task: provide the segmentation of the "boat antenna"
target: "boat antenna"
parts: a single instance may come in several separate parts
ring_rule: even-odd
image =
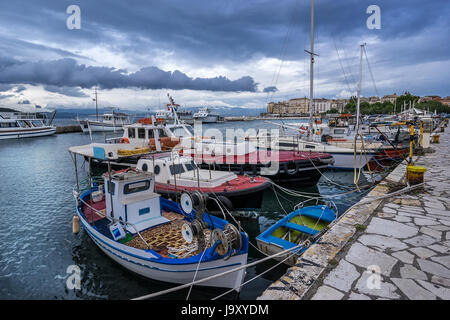
[[[362,65],[364,46],[365,48],[366,43],[364,43],[360,45],[361,49],[360,58],[360,69],[358,86],[357,95],[357,117],[356,128],[356,132],[359,133],[359,127],[360,107],[360,96],[361,92],[362,72]]]
[[[171,109],[171,110],[174,116],[174,124],[179,124],[180,122],[178,118],[177,112],[176,111],[176,107],[179,106],[175,104],[174,99],[170,96],[169,92],[167,95],[170,103],[166,105]]]
[[[92,100],[95,101],[96,105],[96,119],[98,122],[98,106],[97,91],[97,87],[95,87],[95,93],[94,91],[95,96],[96,97]]]

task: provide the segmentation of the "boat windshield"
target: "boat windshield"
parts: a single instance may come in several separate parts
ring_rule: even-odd
[[[186,170],[189,171],[195,170],[197,167],[194,161],[191,161],[191,163],[185,163]]]
[[[1,128],[8,128],[15,127],[19,127],[19,126],[15,121],[13,122],[1,122],[0,125]]]
[[[181,126],[179,127],[171,128],[172,133],[177,137],[189,137],[194,135],[194,132],[191,126]]]
[[[159,136],[160,138],[162,137],[166,137],[168,136],[164,129],[158,129]]]
[[[35,120],[30,122],[32,123],[34,127],[40,127],[44,124],[40,121]]]
[[[184,173],[185,171],[182,164],[173,164],[175,165],[170,165],[169,167],[171,175]]]
[[[18,120],[18,122],[20,126],[25,128],[27,127],[31,127],[31,125],[28,121],[22,120]]]

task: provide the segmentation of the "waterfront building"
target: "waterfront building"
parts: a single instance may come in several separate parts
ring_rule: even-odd
[[[394,104],[396,99],[399,97],[397,96],[395,92],[394,94],[390,95],[386,95],[382,97],[381,102],[385,102],[388,101]]]
[[[381,102],[381,99],[377,96],[372,96],[368,98],[369,100],[368,102],[371,104],[378,103],[376,102]]]
[[[347,105],[348,101],[347,99],[332,99],[330,102],[330,109],[334,109],[338,110],[339,113],[343,113],[344,111],[345,106]]]

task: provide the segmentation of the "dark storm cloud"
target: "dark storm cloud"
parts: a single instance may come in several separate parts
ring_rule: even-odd
[[[15,85],[7,84],[0,84],[0,92],[3,92],[11,90],[14,86]]]
[[[14,97],[14,95],[8,94],[9,95],[0,94],[0,100],[5,99],[10,97]]]
[[[74,97],[89,97],[78,87],[70,87],[64,86],[60,87],[55,85],[48,85],[43,88],[47,91],[60,94],[67,96]]]
[[[310,16],[310,0],[286,0],[282,1],[264,0],[241,1],[173,0],[155,1],[143,0],[127,1],[49,0],[2,1],[0,8],[0,66],[20,72],[9,79],[0,74],[1,80],[12,84],[13,79],[46,85],[87,87],[99,85],[105,88],[126,87],[153,88],[175,88],[234,91],[255,91],[256,82],[249,76],[233,81],[223,77],[194,79],[181,72],[170,72],[147,66],[154,64],[146,62],[147,55],[157,48],[173,53],[174,60],[181,58],[196,66],[204,66],[230,63],[244,63],[258,57],[272,57],[287,60],[302,60],[307,56],[303,50],[309,48]],[[334,46],[324,45],[335,42],[340,50],[346,49],[347,55],[357,56],[359,43],[365,39],[377,37],[376,48],[367,48],[376,55],[372,61],[374,72],[381,66],[384,70],[399,70],[399,66],[413,67],[419,64],[450,60],[450,45],[448,38],[450,27],[450,2],[446,0],[423,1],[419,0],[349,0],[343,1],[323,0],[315,2],[315,27],[316,49],[320,55],[317,60],[319,66],[323,53],[336,55]],[[74,50],[78,48],[88,49],[103,45],[114,54],[123,54],[130,63],[134,63],[141,69],[134,73],[104,67],[87,67],[80,64],[80,60],[87,59]],[[81,7],[81,30],[67,30],[66,25],[66,7],[75,3]],[[366,26],[367,6],[377,4],[381,9],[381,30],[368,30]],[[329,75],[330,81],[344,81],[337,60],[333,70],[322,68],[322,75]],[[448,83],[448,75],[439,75],[442,84]],[[421,81],[420,86],[425,89],[429,84]],[[350,60],[353,65],[358,63],[358,58]],[[7,30],[7,37],[1,34],[1,30]],[[349,62],[344,64],[345,68],[350,67]],[[17,65],[17,60],[25,62]],[[387,77],[383,74],[377,78]]]
[[[27,30],[44,40],[62,43],[67,49],[74,43],[98,44],[105,43],[113,45],[117,50],[124,49],[135,52],[147,52],[155,42],[162,48],[205,61],[215,61],[226,59],[242,61],[250,58],[256,54],[274,57],[280,56],[284,40],[289,32],[289,47],[285,55],[286,59],[298,59],[304,57],[303,50],[309,46],[310,1],[294,0],[279,1],[267,0],[239,1],[235,0],[221,1],[199,0],[195,1],[175,0],[156,1],[138,0],[132,2],[99,0],[95,1],[41,1],[24,1],[4,2],[0,11],[0,20],[6,26],[16,26],[21,30]],[[326,0],[315,2],[315,22],[317,41],[326,41],[332,35],[338,39],[354,36],[369,36],[376,35],[384,39],[407,37],[439,23],[448,28],[449,1],[437,0],[425,2],[420,0],[377,0],[348,0],[344,1]],[[68,30],[65,25],[66,9],[70,4],[78,4],[81,9],[81,30]],[[382,26],[381,30],[370,30],[366,29],[367,7],[375,3],[381,7]],[[132,44],[122,44],[112,37],[112,31],[126,34]],[[152,40],[146,43],[142,39]]]
[[[265,88],[264,87],[263,92],[267,93],[268,92],[277,92],[278,90],[276,86],[270,86]]]
[[[179,71],[164,71],[156,67],[147,67],[133,73],[127,73],[126,70],[103,67],[88,66],[78,63],[73,59],[69,58],[51,61],[23,62],[0,58],[0,83],[6,84],[11,83],[21,83],[37,85],[45,85],[48,91],[57,92],[68,95],[80,95],[80,91],[73,89],[67,89],[67,87],[74,87],[89,88],[96,86],[106,89],[137,87],[143,89],[184,89],[218,91],[231,91],[235,92],[246,91],[252,92],[257,91],[257,85],[251,77],[246,76],[236,80],[231,80],[221,76],[213,78],[192,78]],[[64,87],[59,90],[55,87]]]
[[[0,83],[0,92],[4,92],[12,90],[14,91],[12,92],[19,93],[23,91],[26,90],[26,87],[22,85],[9,84],[5,83]]]
[[[26,87],[22,85],[17,86],[14,90],[14,92],[19,93],[26,90]]]

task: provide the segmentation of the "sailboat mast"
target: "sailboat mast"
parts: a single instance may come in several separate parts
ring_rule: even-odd
[[[96,119],[98,122],[98,104],[97,99],[98,101],[97,96],[97,89],[95,86],[95,94],[96,110]]]
[[[314,133],[313,124],[313,117],[314,113],[313,106],[313,90],[314,68],[314,0],[311,0],[311,32],[310,39],[311,37],[310,56],[310,107],[309,105],[310,113],[310,120],[309,129],[311,136],[312,138],[313,136],[313,131]]]
[[[363,52],[365,44],[365,43],[361,45],[360,44],[361,49],[360,56],[360,67],[359,78],[357,96],[357,110],[356,129],[356,133],[360,132],[359,131],[359,127],[360,109],[360,95],[361,91],[362,73],[362,66]]]

